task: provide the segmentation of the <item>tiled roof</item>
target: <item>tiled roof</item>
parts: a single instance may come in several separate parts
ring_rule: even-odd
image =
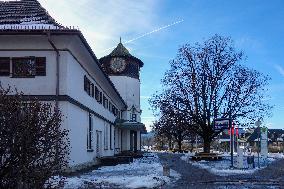
[[[40,28],[49,29],[47,28],[56,29],[63,28],[60,24],[56,22],[40,4],[37,0],[29,0],[7,1],[2,1],[0,0],[0,25],[1,29],[26,29],[24,28],[31,29],[32,26],[35,29],[42,29]]]

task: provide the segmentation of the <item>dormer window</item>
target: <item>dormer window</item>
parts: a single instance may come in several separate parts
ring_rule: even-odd
[[[136,122],[137,122],[137,114],[132,114],[131,121]]]

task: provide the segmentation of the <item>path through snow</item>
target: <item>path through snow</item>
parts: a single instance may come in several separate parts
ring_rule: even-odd
[[[146,153],[143,158],[135,159],[133,163],[127,164],[120,164],[116,166],[105,166],[86,174],[79,176],[67,178],[65,180],[65,189],[84,188],[146,188],[152,188],[159,187],[165,184],[168,184],[177,180],[180,178],[180,174],[173,170],[171,170],[171,177],[163,176],[163,168],[157,155],[152,153]]]

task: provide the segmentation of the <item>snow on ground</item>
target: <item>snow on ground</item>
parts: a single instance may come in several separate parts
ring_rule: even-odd
[[[194,154],[189,153],[181,157],[181,160],[203,169],[205,169],[214,174],[222,176],[240,174],[251,174],[258,170],[265,168],[265,167],[275,160],[280,158],[284,158],[284,154],[277,154],[269,153],[268,158],[266,162],[261,161],[260,166],[260,168],[257,168],[258,159],[257,158],[257,154],[251,154],[249,155],[254,155],[255,168],[252,168],[254,167],[248,165],[246,160],[247,156],[247,154],[244,155],[244,159],[243,163],[244,165],[244,169],[236,169],[238,168],[231,169],[230,167],[231,163],[229,154],[224,154],[222,160],[218,161],[203,161],[205,160],[199,161],[191,161],[191,156]],[[234,165],[236,165],[236,156],[234,156]]]
[[[127,164],[120,164],[116,166],[105,166],[86,174],[82,175],[79,177],[71,177],[65,179],[65,189],[82,188],[90,186],[100,186],[100,188],[109,188],[109,186],[117,186],[123,188],[152,188],[161,186],[167,183],[174,182],[180,178],[180,174],[173,170],[170,170],[171,176],[169,177],[163,176],[163,168],[161,164],[157,155],[150,153],[146,153],[143,158],[133,160],[133,163]]]

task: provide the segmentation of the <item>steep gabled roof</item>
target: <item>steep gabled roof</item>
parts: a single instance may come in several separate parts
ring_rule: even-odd
[[[59,29],[64,27],[60,25],[60,24],[56,22],[40,4],[37,0],[20,0],[16,1],[0,1],[0,29],[55,29]]]

